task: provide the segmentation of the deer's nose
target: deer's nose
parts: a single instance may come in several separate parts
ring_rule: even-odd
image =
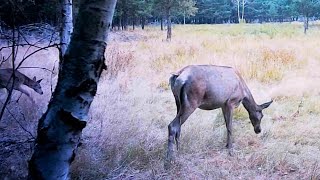
[[[259,127],[257,128],[254,129],[254,130],[256,134],[262,133],[261,132],[261,128]]]

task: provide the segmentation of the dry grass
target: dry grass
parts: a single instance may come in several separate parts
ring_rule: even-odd
[[[93,103],[90,113],[90,122],[84,131],[83,144],[79,149],[77,158],[72,167],[72,179],[79,179],[319,179],[320,149],[319,135],[320,123],[320,81],[320,72],[315,70],[320,69],[320,54],[318,50],[320,43],[320,30],[313,25],[307,36],[303,34],[302,24],[294,24],[216,25],[174,26],[172,42],[165,42],[165,33],[155,28],[148,28],[144,31],[124,32],[113,33],[108,47],[107,58],[108,71],[103,74],[98,89],[98,94]],[[168,84],[170,73],[190,64],[206,64],[227,65],[236,68],[245,78],[257,102],[262,103],[272,98],[276,101],[266,110],[262,125],[263,133],[255,135],[245,110],[241,105],[234,113],[234,135],[235,155],[231,158],[225,149],[226,137],[226,130],[221,110],[207,111],[196,110],[182,127],[181,148],[175,165],[167,172],[163,168],[167,139],[167,126],[174,117],[176,112],[174,100]],[[43,85],[46,91],[45,100],[35,97],[40,107],[45,107],[50,93],[49,85],[50,80],[48,77]],[[48,63],[34,61],[35,64],[51,68],[55,55],[50,56]],[[23,101],[20,106],[25,108],[28,102]],[[38,118],[42,109],[31,118]],[[40,58],[49,55],[41,55]]]

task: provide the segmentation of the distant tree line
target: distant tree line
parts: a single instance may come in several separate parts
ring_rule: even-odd
[[[311,18],[319,19],[320,15],[320,0],[231,0],[197,0],[198,13],[193,17],[189,19],[188,23],[206,24],[217,23],[238,23],[242,20],[249,23],[256,22],[288,22],[298,20],[298,18]]]
[[[245,22],[249,23],[276,22],[285,22],[299,20],[309,21],[310,18],[315,19],[319,19],[320,15],[320,0],[118,0],[115,15],[113,21],[113,29],[126,30],[130,25],[133,30],[138,24],[143,30],[146,24],[159,24],[163,30],[163,24],[169,22],[168,16],[176,24],[212,24]],[[15,10],[15,24],[46,23],[56,26],[60,24],[60,16],[58,12],[61,12],[59,1],[43,0],[0,0],[0,21],[8,25],[12,23],[13,8],[10,2],[13,1],[19,5],[19,11]],[[77,5],[79,0],[73,0],[73,3]]]
[[[47,23],[55,26],[59,24],[59,18],[61,14],[57,13],[60,9],[59,1],[45,0],[0,0],[0,22],[4,23],[8,26],[12,26],[14,22],[16,26],[19,25],[29,24],[36,23]]]

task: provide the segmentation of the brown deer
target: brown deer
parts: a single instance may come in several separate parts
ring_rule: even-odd
[[[23,85],[27,86],[32,89],[36,92],[42,95],[43,93],[40,83],[42,79],[36,81],[36,77],[35,77],[32,79],[28,78],[27,76],[16,70],[14,72],[14,82],[13,89],[17,90],[26,95],[33,101],[29,93],[26,89],[24,89]],[[0,87],[1,89],[4,88],[8,91],[11,89],[13,80],[13,70],[9,68],[7,69],[0,69]]]
[[[227,130],[227,143],[226,147],[228,148],[230,154],[232,154],[232,144],[231,140],[232,132],[232,117],[234,108],[238,107],[241,102],[249,113],[249,117],[254,128],[255,133],[260,133],[261,131],[260,123],[263,116],[262,110],[268,107],[273,101],[268,102],[261,105],[257,105],[250,91],[245,82],[238,72],[231,67],[208,65],[190,65],[177,72],[170,77],[170,83],[177,107],[177,114],[174,120],[169,124],[168,129],[169,133],[168,138],[168,148],[167,157],[170,161],[173,159],[174,141],[176,142],[177,150],[179,149],[179,139],[181,130],[181,126],[194,111],[198,108],[205,110],[213,110],[218,108],[222,108]]]

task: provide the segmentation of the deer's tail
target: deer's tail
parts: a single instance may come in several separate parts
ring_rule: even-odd
[[[171,78],[170,76],[169,82],[172,92],[174,96],[177,109],[177,115],[180,109],[180,88],[175,87],[176,79],[177,79],[179,75],[175,74],[172,74]]]
[[[171,87],[172,91],[176,80],[179,75],[175,74],[171,74],[173,75],[169,78],[169,83]]]

